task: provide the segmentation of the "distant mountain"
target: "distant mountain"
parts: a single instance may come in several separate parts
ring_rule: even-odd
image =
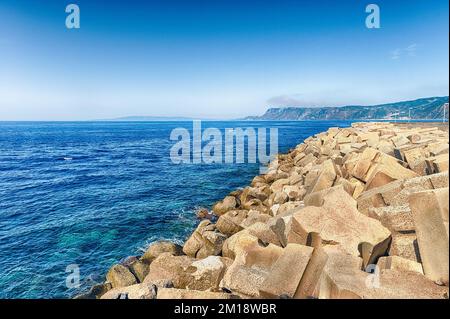
[[[248,116],[245,120],[341,120],[345,119],[358,120],[372,120],[383,119],[387,120],[398,119],[442,119],[444,115],[444,108],[448,120],[448,106],[449,96],[437,97],[423,98],[415,100],[369,106],[355,105],[336,107],[295,107],[269,108],[263,116]]]
[[[123,117],[111,119],[107,119],[103,121],[192,121],[193,119],[194,118],[182,117],[169,117],[149,116],[126,116],[128,117]]]

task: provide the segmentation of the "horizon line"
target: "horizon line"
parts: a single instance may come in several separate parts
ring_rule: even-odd
[[[0,122],[172,122],[193,121],[197,120],[206,121],[255,121],[254,117],[258,117],[261,115],[247,115],[241,118],[211,117],[183,116],[170,116],[148,115],[127,115],[117,117],[102,119],[83,119],[71,120],[67,119],[53,120],[38,119],[32,120],[24,120],[18,119],[4,120],[0,119]],[[450,98],[449,95],[444,95],[440,96],[431,96],[385,103],[379,104],[351,104],[336,106],[268,106],[265,112],[271,109],[287,109],[291,108],[302,109],[338,108],[351,107],[378,107],[387,105],[411,102],[421,100]],[[323,119],[321,121],[331,120],[332,122],[333,119]],[[416,120],[431,120],[429,119],[413,119]],[[294,120],[285,120],[289,122]],[[373,120],[381,120],[379,119],[370,119]],[[339,119],[335,119],[333,120],[341,120]]]

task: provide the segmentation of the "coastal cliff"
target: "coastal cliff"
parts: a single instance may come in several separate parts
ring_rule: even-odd
[[[448,161],[449,143],[448,126],[428,123],[355,123],[349,128],[331,128],[327,131],[310,137],[286,154],[281,154],[269,164],[267,172],[254,178],[250,186],[234,191],[212,207],[211,213],[205,209],[198,212],[201,222],[183,246],[164,241],[153,243],[142,256],[130,257],[110,269],[103,284],[95,285],[89,293],[77,298],[128,299],[266,298],[448,298],[449,254],[448,215]]]
[[[415,100],[384,104],[367,106],[359,105],[354,105],[334,107],[297,107],[269,108],[266,113],[260,116],[248,116],[245,120],[327,120],[331,119],[336,120],[344,120],[348,119],[357,120],[372,120],[419,119],[440,119],[444,118],[448,119],[448,105],[449,99],[447,95],[446,97],[436,97],[424,98]]]

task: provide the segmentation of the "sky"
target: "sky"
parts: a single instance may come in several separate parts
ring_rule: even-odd
[[[367,105],[449,94],[449,9],[447,0],[379,1],[375,0],[307,1],[164,0],[158,1],[117,1],[71,0],[66,1],[0,0],[0,120],[83,120],[115,118],[125,116],[174,116],[228,119],[264,113],[268,107],[299,106],[334,106],[354,104]],[[76,3],[80,9],[80,29],[66,29],[66,5]],[[376,3],[380,9],[380,29],[366,28],[366,5]]]

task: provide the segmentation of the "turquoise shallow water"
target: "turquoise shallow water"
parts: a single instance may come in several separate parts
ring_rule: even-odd
[[[176,143],[170,140],[170,132],[177,127],[192,128],[192,122],[0,122],[0,298],[67,298],[84,291],[95,282],[102,281],[105,273],[111,265],[128,256],[138,254],[154,240],[167,239],[182,243],[196,226],[195,209],[201,206],[208,207],[234,189],[246,186],[259,171],[258,164],[173,164],[169,158],[170,148]],[[324,131],[331,126],[348,126],[350,122],[322,121],[300,122],[234,122],[203,122],[201,127],[216,127],[223,132],[225,128],[250,127],[277,127],[279,134],[279,152],[285,152],[313,134]],[[71,264],[79,264],[82,286],[76,289],[66,287],[66,267]]]

